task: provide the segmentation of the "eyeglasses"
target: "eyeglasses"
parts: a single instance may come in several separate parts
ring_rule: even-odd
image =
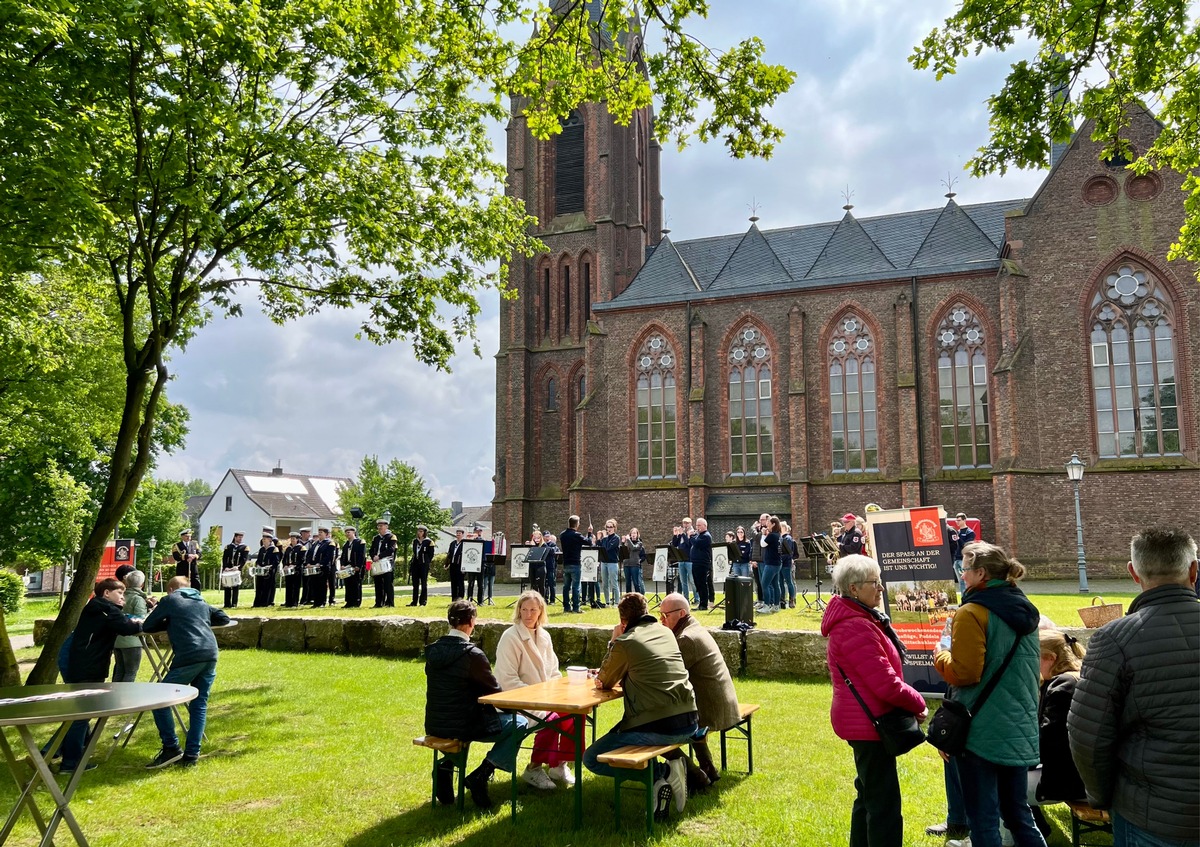
[[[671,614],[677,613],[681,613],[684,611],[681,607],[680,609],[674,609],[668,610],[664,609],[660,609],[660,617],[665,617]]]
[[[867,581],[856,583],[855,584],[859,585],[863,585],[874,586],[878,588],[883,588],[883,584],[880,579],[876,579],[872,581]]]

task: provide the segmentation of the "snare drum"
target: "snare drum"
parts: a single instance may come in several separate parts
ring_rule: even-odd
[[[220,584],[222,588],[236,588],[241,586],[242,576],[240,570],[229,570],[227,571],[222,571],[220,575]]]
[[[265,577],[270,576],[271,568],[266,566],[255,566],[250,569],[253,577]]]
[[[289,577],[296,575],[297,571],[297,566],[293,565],[288,565],[283,567],[283,572],[284,576]]]
[[[374,562],[372,566],[372,575],[379,575],[389,573],[393,571],[393,561],[391,557],[384,557]]]
[[[348,579],[354,576],[356,572],[356,568],[348,566],[340,568],[337,572],[337,576],[342,579]]]
[[[322,573],[322,569],[321,565],[314,565],[305,565],[303,572],[305,576],[315,576]]]

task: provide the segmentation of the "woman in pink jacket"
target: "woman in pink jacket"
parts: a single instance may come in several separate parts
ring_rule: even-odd
[[[886,615],[879,608],[883,590],[877,561],[861,555],[847,555],[839,559],[832,574],[837,595],[829,602],[822,620],[821,633],[828,638],[827,661],[833,684],[831,720],[835,733],[851,745],[856,768],[856,795],[852,809],[849,847],[901,847],[903,839],[903,819],[895,756],[887,753],[867,714],[845,682],[843,672],[876,718],[897,707],[911,712],[924,722],[927,709],[922,695],[903,680],[902,663],[903,648]]]

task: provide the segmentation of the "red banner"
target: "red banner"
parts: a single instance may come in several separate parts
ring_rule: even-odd
[[[944,543],[938,507],[930,508],[915,508],[910,510],[910,515],[913,543],[915,547],[941,547]]]

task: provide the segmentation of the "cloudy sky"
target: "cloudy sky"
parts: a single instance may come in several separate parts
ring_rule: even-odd
[[[795,70],[798,79],[771,115],[788,133],[770,161],[735,161],[718,144],[664,149],[661,184],[666,224],[675,240],[744,231],[754,203],[764,229],[839,219],[847,185],[858,217],[944,205],[944,180],[953,175],[960,204],[1030,196],[1042,173],[1011,173],[1004,177],[973,181],[961,168],[988,135],[984,102],[1021,52],[971,59],[956,76],[936,83],[931,73],[914,71],[906,61],[913,47],[954,8],[949,0],[756,0],[752,3],[715,0],[709,21],[694,30],[710,46],[724,46],[754,34],[766,41],[769,59]],[[381,347],[353,338],[360,320],[351,312],[328,312],[280,329],[247,305],[245,317],[209,324],[174,361],[170,397],[191,410],[191,432],[185,449],[160,461],[157,476],[178,479],[203,478],[215,487],[227,468],[268,469],[279,461],[287,472],[352,476],[365,453],[412,463],[443,505],[459,499],[472,506],[490,502],[493,492],[495,385],[493,357],[498,348],[498,296],[483,299],[479,328],[481,359],[466,349],[452,361],[452,374],[437,373],[414,362],[406,342]]]

